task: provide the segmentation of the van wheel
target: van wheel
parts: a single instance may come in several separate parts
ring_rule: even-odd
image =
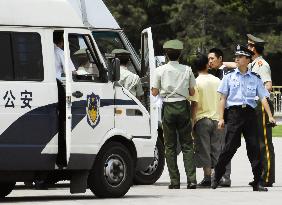
[[[111,142],[106,144],[99,153],[96,159],[93,167],[89,174],[88,181],[88,185],[91,190],[97,197],[102,198],[115,198],[124,196],[128,191],[132,185],[134,170],[134,165],[133,160],[129,151],[123,144],[116,142]]]
[[[154,154],[154,159],[153,161],[146,170],[136,172],[134,179],[134,183],[137,184],[143,184],[145,185],[154,184],[160,177],[161,176],[164,169],[165,162],[164,149],[164,145],[162,141],[158,138],[155,149]]]
[[[0,198],[4,198],[11,193],[14,188],[16,183],[14,182],[0,182]]]

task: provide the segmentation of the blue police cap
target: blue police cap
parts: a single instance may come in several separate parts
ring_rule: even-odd
[[[243,55],[248,57],[252,57],[250,56],[254,55],[254,52],[253,52],[246,47],[247,46],[241,45],[238,44],[236,47],[235,51],[235,55]]]

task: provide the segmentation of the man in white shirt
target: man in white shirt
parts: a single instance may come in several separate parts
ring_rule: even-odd
[[[133,73],[127,69],[127,65],[130,59],[130,54],[127,50],[123,49],[115,49],[111,52],[116,55],[117,59],[118,57],[120,61],[120,78],[119,83],[125,88],[130,91],[130,93],[134,95],[135,97],[139,98],[144,95],[144,93],[139,76]]]
[[[65,65],[64,48],[64,44],[63,33],[61,32],[56,32],[58,33],[54,33],[53,39],[54,43],[55,60],[56,74],[56,78],[60,81],[62,81],[62,74],[64,77],[65,69]],[[69,62],[68,68],[72,71],[73,74],[76,74],[76,70],[74,65],[72,61],[69,56],[69,58],[68,62]]]
[[[65,131],[66,109],[66,95],[65,88],[62,81],[64,76],[65,76],[65,67],[64,45],[63,32],[54,32],[53,37],[54,45],[55,61],[56,75],[58,90],[58,124],[59,128],[58,137],[58,146],[57,165],[62,167],[66,166],[66,157],[65,136]],[[72,70],[72,74],[76,74],[76,70],[72,61],[69,56],[69,58],[68,63],[69,61],[68,69]]]

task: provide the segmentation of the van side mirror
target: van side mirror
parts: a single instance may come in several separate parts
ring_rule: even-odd
[[[120,79],[120,61],[119,59],[114,56],[116,55],[110,54],[105,54],[106,60],[107,58],[108,72],[108,76],[110,81],[112,82],[119,81]]]
[[[121,80],[120,79],[120,60],[118,58],[114,58],[112,61],[112,65],[113,73],[112,82],[117,81]]]

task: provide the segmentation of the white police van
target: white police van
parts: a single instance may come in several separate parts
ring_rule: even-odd
[[[145,170],[153,160],[157,134],[156,121],[136,97],[117,83],[119,76],[119,69],[118,60],[111,57],[104,58],[99,47],[93,37],[85,20],[86,13],[81,12],[87,1],[71,0],[1,0],[0,6],[0,122],[0,198],[7,196],[13,189],[16,182],[21,182],[39,180],[70,180],[70,193],[84,193],[88,187],[98,197],[120,197],[126,194],[132,184],[135,173]],[[91,74],[72,75],[71,71],[67,68],[65,74],[66,106],[65,104],[66,118],[63,128],[65,135],[64,139],[60,138],[58,133],[61,128],[58,116],[59,108],[58,87],[56,79],[55,58],[53,38],[54,33],[63,32],[64,38],[64,50],[65,60],[65,66],[72,60],[77,70],[81,67],[87,67],[96,71]],[[65,165],[57,163],[58,155],[65,155]],[[82,58],[79,54],[82,50],[86,55]],[[151,112],[156,109],[151,106]],[[132,116],[132,109],[136,114]]]

